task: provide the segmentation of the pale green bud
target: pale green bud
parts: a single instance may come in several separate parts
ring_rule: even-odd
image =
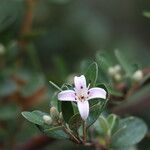
[[[48,124],[49,125],[53,124],[52,123],[52,118],[50,116],[46,115],[43,116],[44,123]]]
[[[121,70],[121,66],[118,64],[114,66],[115,73],[119,73]]]
[[[114,79],[117,81],[121,81],[122,78],[121,74],[117,73],[116,75],[115,73]]]
[[[108,69],[108,73],[110,76],[114,76],[116,72],[115,71],[114,67],[109,67]]]
[[[141,81],[143,78],[143,74],[142,70],[138,70],[133,74],[132,79],[136,81]]]

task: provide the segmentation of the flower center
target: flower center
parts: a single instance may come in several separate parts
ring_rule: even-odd
[[[75,99],[80,101],[83,102],[87,100],[89,96],[90,92],[86,89],[87,90],[81,90],[80,92],[76,92],[75,95]]]

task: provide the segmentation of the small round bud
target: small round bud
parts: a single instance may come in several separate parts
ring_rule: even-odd
[[[142,70],[137,70],[133,75],[133,77],[132,75],[133,80],[137,81],[141,81],[143,78],[143,74]]]
[[[58,110],[54,107],[51,107],[50,110],[50,115],[52,119],[53,121],[54,119],[54,121],[59,119],[59,114]]]
[[[117,73],[121,71],[121,66],[119,65],[115,65],[114,68],[115,72]]]
[[[115,74],[114,78],[116,81],[120,81],[122,78],[121,74],[117,73],[118,74]]]
[[[50,116],[46,115],[44,115],[43,118],[44,122],[49,125],[53,124],[52,123],[52,120]]]
[[[108,69],[108,73],[110,76],[114,76],[116,72],[115,71],[114,67],[109,67]]]
[[[60,121],[63,121],[63,117],[62,112],[60,112],[59,117]]]
[[[0,55],[3,55],[5,53],[5,49],[4,45],[0,43]]]

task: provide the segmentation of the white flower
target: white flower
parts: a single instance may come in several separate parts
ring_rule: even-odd
[[[92,88],[87,87],[86,82],[85,76],[83,75],[82,75],[79,77],[75,76],[74,78],[74,82],[75,86],[74,90],[67,90],[63,91],[58,94],[58,99],[62,101],[73,101],[77,102],[77,107],[78,105],[79,112],[83,120],[86,120],[89,114],[89,104],[88,100],[90,100],[96,98],[101,98],[106,99],[106,94],[107,94],[105,90],[101,88],[96,87]]]
[[[133,74],[132,78],[136,81],[141,81],[143,78],[143,74],[142,70],[138,70]]]

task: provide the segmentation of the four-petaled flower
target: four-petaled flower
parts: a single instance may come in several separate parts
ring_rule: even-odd
[[[76,101],[77,103],[78,109],[81,116],[83,120],[86,120],[89,114],[89,104],[88,100],[96,98],[99,98],[106,99],[106,94],[107,94],[105,90],[101,88],[97,87],[92,88],[87,87],[86,82],[85,76],[83,75],[82,75],[79,77],[75,76],[74,79],[74,83],[75,87],[74,90],[66,90],[62,91],[59,93],[58,94],[58,99],[61,101]]]

